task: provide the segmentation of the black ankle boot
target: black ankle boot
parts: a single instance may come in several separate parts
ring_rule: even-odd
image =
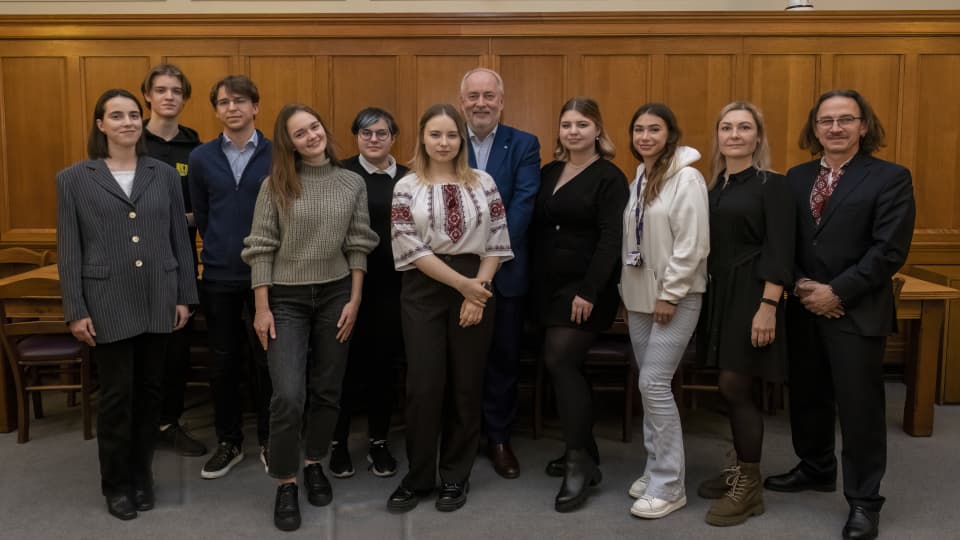
[[[565,462],[564,480],[555,500],[555,509],[559,512],[569,512],[578,508],[586,501],[589,487],[600,484],[602,476],[594,460],[584,450],[567,450]]]

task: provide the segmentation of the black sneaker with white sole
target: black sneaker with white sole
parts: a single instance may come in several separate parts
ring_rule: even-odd
[[[386,440],[371,440],[367,459],[370,464],[369,469],[373,474],[379,477],[389,477],[395,475],[397,471],[397,460],[393,457],[388,448]]]
[[[216,479],[225,476],[238,463],[244,459],[244,453],[240,447],[232,443],[226,442],[220,442],[213,455],[206,463],[201,470],[201,477],[205,479]]]
[[[355,472],[349,453],[349,449],[345,443],[341,443],[333,441],[328,467],[328,469],[333,476],[337,478],[348,478],[353,476]]]

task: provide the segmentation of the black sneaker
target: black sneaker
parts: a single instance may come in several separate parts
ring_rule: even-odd
[[[207,479],[215,479],[226,475],[231,470],[233,466],[240,462],[244,457],[243,451],[235,444],[228,442],[220,442],[212,457],[206,462],[201,471],[202,478]]]
[[[370,464],[369,470],[375,475],[379,477],[389,477],[395,475],[397,470],[397,462],[390,452],[386,440],[371,440],[367,459]]]
[[[331,503],[333,497],[331,484],[324,474],[320,463],[314,463],[304,467],[304,483],[307,490],[308,501],[315,506],[325,506]]]
[[[344,442],[343,444],[333,441],[332,448],[328,468],[333,476],[339,478],[347,478],[353,476],[355,473],[349,453],[348,447]]]
[[[206,446],[201,442],[194,438],[181,426],[175,423],[170,425],[165,429],[160,429],[158,435],[158,447],[175,451],[181,456],[192,457],[204,456],[207,452]]]
[[[278,486],[275,500],[274,521],[275,525],[279,530],[286,531],[292,531],[298,529],[301,524],[301,518],[298,497],[298,488],[296,483],[285,483]]]

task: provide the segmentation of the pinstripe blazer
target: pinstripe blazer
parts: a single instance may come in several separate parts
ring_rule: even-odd
[[[138,160],[130,197],[124,193],[103,160],[88,160],[79,162],[57,174],[58,213],[57,236],[59,276],[63,295],[65,320],[70,321],[91,316],[98,343],[109,343],[145,333],[170,333],[175,323],[175,305],[198,304],[191,246],[188,238],[179,175],[173,168],[153,158],[141,156]]]

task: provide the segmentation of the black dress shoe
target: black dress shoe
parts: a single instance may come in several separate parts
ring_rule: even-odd
[[[122,520],[130,520],[137,517],[137,511],[130,496],[125,494],[114,495],[106,496],[106,501],[109,513],[115,517]]]
[[[518,477],[520,473],[518,461],[509,443],[502,443],[500,444],[491,444],[488,449],[488,455],[493,465],[495,472],[502,477],[508,479],[513,479]]]
[[[388,511],[395,513],[401,513],[409,511],[417,506],[421,497],[428,495],[431,490],[425,490],[421,491],[408,489],[402,484],[389,496],[387,504]]]
[[[564,455],[548,462],[546,466],[545,471],[548,476],[555,477],[563,477],[565,470],[565,464],[566,456]]]
[[[307,496],[310,504],[316,506],[325,506],[331,503],[333,497],[331,484],[324,474],[321,464],[315,463],[306,466],[304,469],[305,486],[307,490]]]
[[[810,490],[824,492],[834,492],[836,489],[836,482],[835,478],[828,480],[817,479],[804,472],[799,465],[788,472],[780,475],[770,476],[765,479],[764,483],[764,487],[769,490],[784,492],[796,492]]]
[[[568,450],[565,457],[564,471],[564,479],[560,489],[555,499],[555,509],[559,512],[569,512],[578,508],[586,501],[589,488],[600,483],[602,476],[592,457],[582,450]]]
[[[143,486],[134,488],[134,495],[133,499],[137,511],[148,511],[154,508],[155,504],[155,498],[154,491],[152,486]]]
[[[879,512],[871,511],[861,506],[852,506],[848,518],[842,532],[844,540],[872,540],[878,537],[879,527]]]
[[[462,482],[443,482],[440,486],[436,503],[436,510],[444,512],[452,512],[464,506],[469,488],[469,480]]]
[[[275,500],[274,521],[275,525],[279,530],[286,531],[292,531],[298,529],[301,524],[301,518],[298,497],[298,487],[296,483],[285,483],[278,486]]]

